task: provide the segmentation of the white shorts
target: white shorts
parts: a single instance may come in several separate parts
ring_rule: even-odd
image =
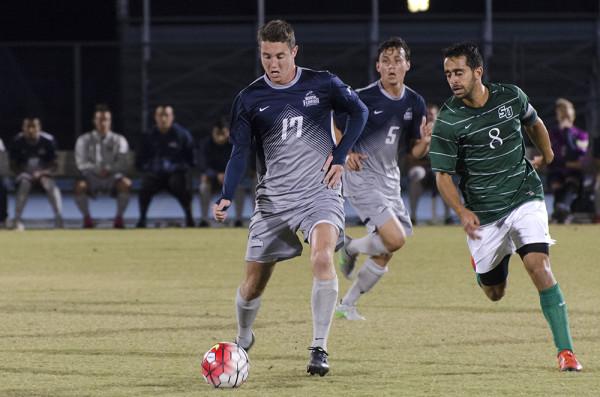
[[[550,245],[555,243],[550,237],[548,225],[548,216],[544,200],[535,200],[527,202],[516,208],[503,218],[493,223],[483,226],[477,230],[481,240],[473,240],[467,236],[467,242],[471,255],[471,260],[476,273],[481,274],[491,271],[498,265],[505,256],[510,255],[523,246],[535,243],[546,243]]]

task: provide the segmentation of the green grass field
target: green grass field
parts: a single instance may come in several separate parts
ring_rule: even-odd
[[[538,297],[517,256],[512,259],[507,297],[495,304],[487,300],[477,286],[470,265],[463,231],[456,227],[421,227],[392,262],[390,271],[370,294],[363,296],[359,307],[368,320],[363,322],[334,321],[329,344],[331,371],[327,378],[307,377],[305,370],[311,333],[310,294],[312,279],[307,255],[280,264],[267,289],[256,325],[257,342],[250,355],[251,366],[249,382],[236,391],[214,390],[204,383],[199,367],[202,356],[216,341],[233,339],[236,331],[234,293],[242,276],[246,233],[245,229],[116,231],[37,231],[0,233],[0,396],[212,396],[233,393],[237,396],[600,396],[600,271],[598,267],[600,227],[569,226],[550,229],[558,244],[552,251],[553,268],[567,299],[577,354],[584,366],[583,373],[558,373],[550,332],[540,311]],[[340,286],[343,293],[350,284],[341,277]],[[353,228],[350,235],[362,235],[363,229]]]

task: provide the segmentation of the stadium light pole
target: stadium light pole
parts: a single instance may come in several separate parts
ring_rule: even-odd
[[[265,0],[257,0],[257,30],[264,25],[265,21]],[[258,49],[256,52],[255,72],[255,76],[258,76],[262,74],[260,54]]]
[[[377,47],[379,40],[379,0],[371,0],[371,18],[369,50],[368,74],[369,82],[376,80],[375,79],[375,71],[373,65],[373,61],[375,60],[377,51]]]
[[[486,63],[486,80],[489,81],[490,79],[490,65],[489,61],[492,56],[493,50],[492,42],[493,38],[493,31],[492,8],[492,0],[486,0],[484,25],[483,32],[484,49],[483,53],[484,59]]]
[[[142,98],[141,115],[141,132],[143,133],[147,131],[148,127],[148,92],[149,85],[148,70],[148,66],[151,56],[151,51],[150,42],[151,38],[150,31],[150,0],[143,0],[143,14],[142,37],[142,51],[141,74],[141,94]]]

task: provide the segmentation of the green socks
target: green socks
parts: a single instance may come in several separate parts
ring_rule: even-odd
[[[555,344],[559,352],[566,349],[573,350],[566,304],[561,290],[558,283],[551,287],[539,292],[542,311],[551,329]]]

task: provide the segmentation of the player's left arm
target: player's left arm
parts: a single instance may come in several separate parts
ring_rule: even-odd
[[[515,86],[521,106],[519,114],[519,120],[533,143],[541,153],[543,155],[535,157],[533,162],[534,168],[539,168],[549,164],[553,161],[554,156],[548,131],[544,123],[538,116],[536,111],[530,103],[526,94],[519,88]]]
[[[336,112],[342,112],[348,114],[346,125],[342,138],[332,152],[331,159],[327,161],[325,166],[328,168],[324,181],[329,188],[333,188],[340,183],[347,154],[353,146],[362,132],[368,117],[368,110],[365,104],[361,101],[356,93],[349,86],[345,84],[336,76],[332,75],[330,92],[333,107]]]
[[[424,100],[420,98],[418,107],[415,110],[412,125],[412,135],[414,139],[414,143],[411,149],[411,155],[418,159],[425,157],[429,151],[430,147],[433,127],[433,123],[427,123],[426,114],[426,109]]]

